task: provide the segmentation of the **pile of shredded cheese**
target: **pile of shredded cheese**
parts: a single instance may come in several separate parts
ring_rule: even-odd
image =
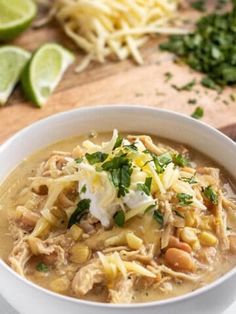
[[[143,64],[143,59],[140,53],[139,49],[147,41],[150,34],[182,34],[188,31],[165,26],[175,17],[180,0],[56,0],[52,2],[51,16],[55,17],[62,26],[65,32],[86,54],[86,56],[77,69],[77,72],[84,70],[89,64],[93,60],[104,63],[108,57],[114,56],[119,60],[123,60],[131,56],[137,64]]]

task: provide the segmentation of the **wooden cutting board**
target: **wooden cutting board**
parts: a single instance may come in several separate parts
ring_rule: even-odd
[[[203,88],[199,83],[189,92],[185,91],[181,92],[176,91],[171,85],[175,84],[181,86],[196,78],[198,83],[201,79],[201,75],[190,70],[187,66],[174,63],[172,55],[165,53],[159,53],[158,44],[163,38],[153,38],[142,50],[146,63],[142,66],[137,66],[130,60],[122,62],[109,62],[105,64],[91,64],[87,70],[80,74],[74,72],[75,66],[81,59],[82,54],[64,34],[56,22],[52,22],[45,27],[38,29],[31,29],[27,31],[12,43],[32,51],[36,49],[46,42],[57,42],[74,51],[77,56],[76,63],[68,70],[60,84],[44,108],[38,109],[25,99],[21,91],[17,88],[6,106],[0,109],[0,143],[19,130],[35,121],[55,113],[86,106],[94,106],[104,104],[135,104],[169,109],[190,115],[198,105],[204,108],[204,121],[219,128],[227,126],[226,130],[229,134],[233,129],[229,125],[236,123],[236,103],[230,99],[230,95],[236,91],[228,87],[220,96],[214,91]],[[198,15],[197,11],[186,10],[185,15],[191,19],[195,19]],[[166,83],[165,72],[172,72],[173,78]],[[188,103],[189,99],[197,99],[197,105],[192,105]]]

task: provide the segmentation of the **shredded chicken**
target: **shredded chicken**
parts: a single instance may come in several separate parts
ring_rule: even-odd
[[[162,233],[161,242],[161,249],[163,249],[167,247],[169,242],[170,237],[172,232],[174,219],[173,216],[172,210],[169,202],[167,200],[165,203],[164,226]]]
[[[210,167],[203,167],[197,169],[197,173],[201,175],[197,177],[204,186],[209,186],[209,185],[218,187],[220,183],[220,173],[219,169]]]
[[[86,295],[93,288],[95,284],[102,283],[105,279],[103,268],[101,263],[98,259],[94,259],[88,264],[79,269],[72,282],[72,289],[76,296]]]
[[[12,268],[23,277],[25,276],[25,274],[27,263],[30,259],[32,255],[28,243],[24,240],[20,240],[14,247],[11,253],[8,258],[9,263]]]
[[[224,250],[229,250],[229,240],[227,236],[227,230],[226,215],[222,205],[222,194],[223,193],[219,192],[218,203],[216,207],[216,232],[219,238],[221,247]]]
[[[171,277],[178,278],[191,281],[198,281],[200,277],[201,276],[190,274],[186,274],[182,272],[173,271],[172,269],[164,265],[160,265],[157,269],[159,272],[159,270],[164,273],[170,275]]]
[[[129,261],[138,261],[144,264],[150,264],[150,263],[154,258],[156,247],[156,245],[152,244],[148,245],[147,246],[147,247],[142,246],[139,250],[132,251],[122,250],[120,252],[122,259]]]
[[[134,280],[133,277],[125,278],[122,276],[115,281],[115,282],[111,289],[109,289],[109,293],[110,301],[111,303],[120,304],[131,303],[134,295],[134,289],[133,284]]]
[[[67,261],[66,252],[64,248],[58,244],[55,244],[56,241],[54,239],[50,239],[43,241],[37,238],[29,237],[28,240],[29,246],[33,255],[37,256],[41,255],[44,256],[44,260],[49,264],[55,265],[54,266],[59,269],[62,266],[67,264]]]
[[[146,148],[147,149],[151,152],[157,155],[161,155],[165,151],[154,144],[150,136],[141,135],[139,136],[130,135],[126,138],[132,142],[134,142],[138,139],[143,143]]]

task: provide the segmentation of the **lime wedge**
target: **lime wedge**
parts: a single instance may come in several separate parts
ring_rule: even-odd
[[[30,58],[30,53],[29,53],[22,49],[14,46],[6,46],[1,48],[0,49],[0,103],[1,105],[5,104],[13,90],[19,79],[23,69]]]
[[[31,23],[36,14],[37,10],[36,4],[31,0],[0,0],[0,40],[6,40],[11,39],[15,37],[20,33],[26,29]]]
[[[38,50],[36,52],[28,64],[23,72],[21,81],[23,89],[27,97],[36,105],[40,107],[46,103],[48,98],[54,90],[60,81],[64,73],[70,64],[74,63],[74,57],[71,52],[61,46],[57,44],[50,43],[44,45]]]

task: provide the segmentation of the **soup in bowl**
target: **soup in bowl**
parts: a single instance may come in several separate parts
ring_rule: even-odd
[[[232,168],[235,147],[232,142],[216,131],[192,119],[168,112],[138,107],[109,107],[80,110],[59,115],[42,121],[18,135],[1,149],[9,150],[20,136],[22,141],[35,138],[38,127],[45,134],[45,126],[53,129],[62,128],[47,139],[41,133],[39,143],[24,144],[20,154],[23,159],[10,160],[9,165],[19,163],[9,176],[3,181],[0,188],[1,222],[0,254],[4,262],[17,274],[26,280],[42,287],[38,288],[40,292],[44,289],[58,294],[57,300],[84,304],[85,308],[90,305],[106,308],[110,302],[112,309],[118,309],[120,304],[129,309],[149,305],[166,308],[175,301],[189,302],[184,297],[196,294],[233,269],[236,263],[236,198]],[[218,152],[225,144],[229,150],[224,159]],[[138,128],[136,120],[140,113],[141,124]],[[65,125],[72,123],[72,130],[64,129]],[[24,313],[29,313],[27,305],[23,305]],[[102,125],[103,120],[109,122],[107,126]],[[232,294],[226,304],[233,300]],[[73,130],[77,118],[78,126]],[[102,118],[98,116],[100,112],[104,114]],[[133,116],[133,121],[127,118]]]

